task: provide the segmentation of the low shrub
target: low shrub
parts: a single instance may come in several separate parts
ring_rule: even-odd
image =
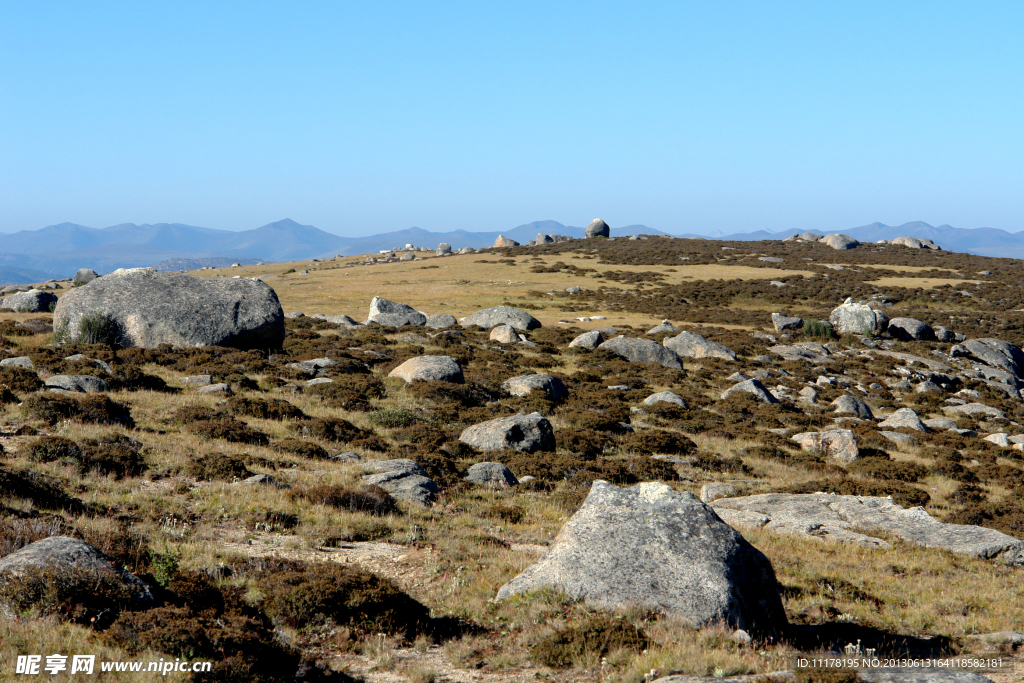
[[[926,506],[930,500],[930,496],[927,492],[899,482],[886,482],[869,479],[855,479],[839,477],[812,481],[776,488],[774,492],[789,493],[810,493],[821,492],[845,495],[887,497],[891,495],[895,503],[904,507]]]
[[[289,453],[303,457],[313,459],[327,459],[329,455],[328,451],[321,446],[315,443],[299,439],[291,438],[287,438],[273,444],[274,450],[281,453]]]
[[[385,397],[385,387],[379,379],[369,375],[341,375],[334,378],[331,383],[316,384],[308,388],[307,393],[318,397],[328,406],[350,411],[367,412],[372,409],[370,399],[379,399]]]
[[[165,381],[158,376],[145,373],[138,366],[132,365],[118,367],[113,376],[108,380],[114,389],[128,391],[152,391],[169,393],[175,391],[167,385]]]
[[[79,462],[79,469],[81,473],[93,471],[105,475],[112,475],[117,478],[138,476],[148,469],[143,457],[143,445],[122,434],[115,433],[96,439],[87,439],[82,442],[82,455]]]
[[[53,478],[34,471],[12,468],[0,464],[0,497],[30,500],[35,508],[51,510],[64,510],[72,512],[80,512],[84,510],[84,505],[77,499],[68,494],[60,483]]]
[[[411,411],[403,409],[383,408],[369,413],[368,420],[375,426],[390,429],[395,429],[404,427],[408,427],[424,420],[420,416]]]
[[[185,468],[185,474],[204,481],[219,480],[237,480],[244,479],[254,474],[247,468],[244,460],[238,456],[216,452],[213,452],[192,458]]]
[[[948,516],[945,521],[956,524],[976,525],[994,529],[1016,537],[1024,539],[1024,505],[1010,500],[998,503],[987,503],[975,504]]]
[[[240,396],[234,396],[228,400],[227,409],[232,414],[272,420],[297,419],[304,419],[306,415],[297,407],[282,399],[268,399]]]
[[[554,668],[565,668],[572,667],[591,668],[612,651],[625,651],[638,654],[650,646],[651,642],[644,631],[626,619],[605,614],[594,614],[586,617],[578,624],[566,625],[541,638],[532,646],[530,658],[539,663]]]
[[[623,449],[645,455],[654,454],[683,455],[696,451],[697,447],[693,441],[679,433],[656,429],[644,429],[631,434],[622,441]]]
[[[294,428],[299,434],[334,442],[350,442],[372,436],[372,434],[355,426],[346,420],[326,418],[317,418],[305,422],[297,423]]]
[[[80,461],[82,454],[82,450],[76,442],[61,436],[43,436],[37,438],[26,447],[23,452],[27,458],[35,462],[50,462],[64,460]]]
[[[40,379],[35,371],[28,368],[17,366],[2,366],[0,369],[0,386],[17,393],[23,394],[33,392],[43,387],[44,383]]]
[[[329,506],[353,512],[361,512],[377,516],[383,516],[400,512],[395,500],[385,490],[378,486],[372,485],[362,489],[354,489],[341,486],[324,484],[298,490],[291,495],[303,499],[315,504]]]
[[[135,602],[134,591],[110,573],[93,571],[72,566],[55,567],[31,568],[17,574],[8,573],[0,579],[0,601],[20,615],[39,617],[49,616],[80,624],[87,624],[101,628],[112,622],[119,611],[132,607]]]
[[[853,461],[846,468],[849,473],[881,480],[885,480],[911,483],[916,482],[928,475],[928,470],[922,466],[914,463],[877,458],[864,458]]]
[[[127,406],[113,401],[105,395],[86,394],[80,397],[64,394],[41,394],[29,398],[23,403],[27,413],[32,417],[53,425],[63,420],[76,420],[86,423],[113,425],[121,425],[128,428],[134,427],[134,421]]]
[[[292,628],[326,625],[345,626],[369,633],[395,633],[411,640],[416,634],[429,628],[430,618],[428,609],[402,591],[391,581],[356,566],[333,563],[320,563],[315,567],[298,566],[292,569],[265,573],[257,581],[257,585],[264,596],[262,606],[265,612],[277,621]]]
[[[186,424],[185,427],[188,431],[208,439],[223,439],[229,442],[264,446],[269,444],[269,437],[264,433],[229,415],[220,415],[216,418],[199,420]]]
[[[0,517],[0,557],[10,554],[33,542],[52,536],[63,535],[71,535],[73,531],[60,516],[46,516],[33,518],[9,517]]]

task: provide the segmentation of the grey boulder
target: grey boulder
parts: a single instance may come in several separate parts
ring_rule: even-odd
[[[359,323],[349,316],[342,314],[336,315],[326,316],[323,318],[326,322],[337,325],[341,327],[351,328],[358,327]]]
[[[920,546],[943,549],[979,558],[992,559],[1014,566],[1024,566],[1024,541],[992,529],[975,526],[942,523],[932,517],[921,507],[906,509],[893,502],[891,497],[874,497],[816,493],[812,494],[766,494],[716,500],[713,505],[717,513],[732,526],[759,528],[816,539],[852,542],[875,547],[887,547],[891,545],[881,537],[888,533]]]
[[[72,280],[72,285],[79,286],[86,284],[90,282],[98,277],[97,273],[93,270],[88,268],[83,268],[78,270],[77,270]]]
[[[653,394],[644,399],[643,404],[649,407],[661,402],[663,402],[677,405],[683,408],[688,408],[683,398],[674,392],[666,391],[661,391]]]
[[[586,238],[602,237],[606,238],[610,236],[610,229],[607,223],[603,220],[599,218],[595,218],[586,226],[585,233]]]
[[[911,318],[900,317],[889,320],[888,330],[889,334],[895,339],[906,341],[910,341],[917,340],[922,341],[935,340],[936,336],[934,330],[927,324],[919,320]]]
[[[463,372],[460,364],[456,359],[448,356],[438,356],[427,355],[411,358],[392,370],[388,376],[401,378],[408,383],[415,381],[442,381],[460,384],[464,382]]]
[[[835,233],[829,233],[817,241],[837,250],[843,250],[852,248],[857,246],[861,243],[855,239],[843,234]]]
[[[108,383],[102,379],[97,377],[86,375],[56,375],[49,378],[44,382],[47,389],[54,389],[73,392],[95,393],[109,391],[110,387]]]
[[[23,367],[29,369],[34,369],[35,367],[30,357],[26,356],[20,356],[16,357],[11,357],[0,360],[0,367]]]
[[[498,418],[467,427],[459,436],[460,441],[483,451],[489,451],[508,448],[521,452],[554,451],[556,446],[553,430],[549,421],[537,412],[529,414]]]
[[[0,298],[0,309],[9,309],[18,312],[49,312],[51,304],[57,303],[58,299],[55,295],[49,292],[32,289],[28,291],[16,293],[2,298]]]
[[[449,327],[457,324],[458,322],[454,315],[447,314],[437,314],[429,316],[426,320],[426,326],[433,329],[440,329]]]
[[[817,452],[824,454],[838,462],[845,464],[852,462],[859,458],[859,450],[853,432],[845,429],[837,429],[825,431],[800,433],[791,437],[792,440],[800,445],[802,450]]]
[[[401,327],[405,325],[424,325],[426,321],[426,316],[407,305],[388,300],[375,296],[371,301],[369,310],[368,321],[387,327]]]
[[[434,501],[440,489],[434,481],[428,477],[422,467],[413,461],[406,459],[395,459],[383,461],[370,461],[366,463],[367,468],[377,471],[362,478],[362,484],[379,486],[396,499],[410,501],[428,505]]]
[[[439,256],[447,255],[452,253],[452,248],[450,244],[442,242],[438,246],[435,253]]]
[[[515,396],[528,397],[532,391],[541,391],[545,393],[554,401],[560,401],[568,398],[568,391],[563,382],[554,376],[543,374],[532,374],[514,377],[504,382],[501,386],[503,390]]]
[[[497,591],[497,600],[545,587],[557,588],[572,598],[603,608],[641,607],[661,611],[700,627],[722,622],[760,637],[775,634],[787,626],[774,572],[767,558],[719,518],[712,509],[691,494],[676,492],[665,484],[650,482],[623,489],[600,480],[594,482],[582,507],[564,525],[543,557]]]
[[[861,400],[851,395],[844,395],[835,400],[830,404],[835,408],[834,412],[838,414],[851,414],[863,419],[872,419],[873,415],[869,406]]]
[[[734,351],[722,345],[708,340],[702,336],[691,332],[683,331],[677,337],[663,339],[663,345],[672,350],[679,356],[698,359],[703,358],[718,358],[735,361],[737,357]]]
[[[616,337],[600,344],[598,348],[607,350],[631,362],[657,363],[665,367],[682,370],[683,366],[677,354],[672,350],[652,340],[622,337]]]
[[[506,488],[518,485],[519,481],[508,467],[500,463],[492,462],[480,462],[470,467],[467,472],[466,481],[491,488]]]
[[[895,429],[904,428],[922,432],[928,432],[928,428],[922,423],[918,415],[911,408],[901,408],[890,415],[882,422],[878,424],[879,428],[884,428]]]
[[[666,333],[673,334],[679,332],[681,330],[673,325],[668,319],[662,321],[662,323],[647,331],[646,334],[652,336]]]
[[[604,336],[600,330],[593,330],[579,335],[568,344],[569,348],[583,348],[593,350],[597,348],[604,340]]]
[[[878,335],[886,331],[888,327],[888,318],[880,311],[871,308],[864,304],[854,303],[848,297],[844,303],[832,311],[828,320],[838,334]]]
[[[31,543],[0,559],[0,583],[5,576],[19,577],[36,572],[48,572],[71,579],[88,583],[94,591],[98,586],[106,586],[129,595],[136,606],[144,607],[154,605],[156,600],[149,586],[136,576],[119,567],[116,563],[95,547],[83,541],[66,536],[53,536]]]
[[[1012,373],[1019,378],[1024,378],[1024,354],[1019,347],[999,339],[989,338],[981,338],[964,341],[962,345],[971,356],[989,365]]]
[[[508,325],[519,331],[527,331],[541,327],[541,323],[526,311],[508,306],[497,306],[490,308],[479,310],[462,320],[462,326],[466,327],[475,325],[487,329],[500,325]]]
[[[770,393],[758,379],[753,378],[738,383],[734,385],[721,394],[721,399],[726,399],[732,396],[744,393],[748,393],[754,396],[758,400],[765,403],[779,403],[778,399]]]
[[[54,330],[64,333],[69,341],[79,341],[83,331],[82,320],[95,315],[105,315],[122,346],[152,348],[165,343],[177,347],[220,346],[262,350],[280,348],[285,334],[284,315],[274,290],[259,280],[248,278],[203,278],[175,272],[158,272],[150,267],[116,271],[62,294],[54,311]]]
[[[781,333],[785,331],[796,331],[802,329],[804,322],[802,318],[794,316],[785,316],[778,313],[772,313],[771,317],[775,329],[777,333]]]

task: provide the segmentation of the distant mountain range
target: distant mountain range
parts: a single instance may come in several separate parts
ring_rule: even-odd
[[[178,224],[124,224],[98,229],[66,222],[35,230],[0,235],[0,284],[17,284],[71,276],[78,268],[89,267],[101,273],[124,267],[155,266],[165,270],[189,269],[203,265],[227,265],[233,262],[278,262],[377,252],[410,244],[434,248],[442,241],[460,247],[490,247],[500,233],[524,244],[541,232],[583,238],[586,229],[549,220],[527,223],[505,231],[483,232],[456,231],[435,232],[414,228],[363,237],[343,237],[286,219],[251,230],[235,232]],[[895,226],[874,223],[841,232],[867,243],[904,235],[930,238],[945,249],[991,256],[1024,258],[1024,231],[1013,233],[991,228],[960,229],[945,225],[935,227],[921,221]],[[725,240],[777,240],[804,231],[795,230],[773,233],[762,231],[710,237],[690,234],[677,236]],[[632,225],[612,229],[612,236],[669,234],[642,225]]]

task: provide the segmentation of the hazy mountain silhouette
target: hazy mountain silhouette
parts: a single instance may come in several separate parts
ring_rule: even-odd
[[[160,265],[167,270],[191,263],[210,263],[237,260],[273,262],[330,257],[336,255],[372,254],[410,244],[432,248],[445,241],[455,248],[492,246],[499,233],[525,244],[541,233],[583,238],[585,229],[549,220],[531,222],[501,231],[465,231],[432,232],[416,227],[364,237],[343,237],[286,218],[251,230],[234,232],[173,223],[135,225],[128,223],[99,229],[66,222],[36,230],[0,235],[0,283],[22,283],[69,276],[83,266],[104,273],[118,268]],[[993,228],[961,229],[946,225],[934,226],[918,221],[895,226],[876,223],[840,231],[867,243],[907,235],[930,238],[945,249],[985,255],[1024,258],[1024,231],[1015,234]],[[755,240],[780,239],[803,230],[770,233],[764,230],[705,238],[728,240]],[[668,234],[642,225],[632,225],[611,229],[612,236]],[[705,237],[697,235],[679,235],[683,237]]]

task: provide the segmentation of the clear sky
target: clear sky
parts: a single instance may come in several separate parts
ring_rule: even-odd
[[[829,231],[879,221],[894,224],[912,220],[1024,230],[1024,3],[1016,2],[535,2],[0,2],[0,230],[34,229],[64,220],[97,227],[126,222],[178,222],[224,229],[249,229],[287,216],[338,234],[357,235],[404,228],[496,230],[543,218],[579,226],[600,215],[613,226],[640,223],[672,233],[796,228]]]

